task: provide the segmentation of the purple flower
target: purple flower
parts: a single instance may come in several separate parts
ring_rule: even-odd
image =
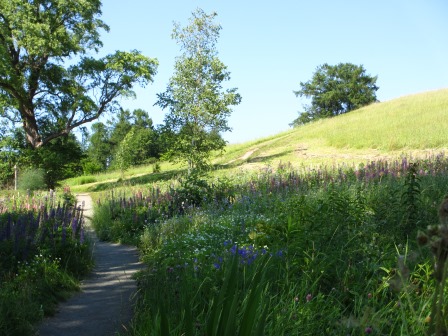
[[[80,235],[80,243],[83,244],[84,242],[84,230],[85,229],[81,228]]]
[[[231,254],[233,254],[233,255],[236,253],[237,249],[237,245],[233,245],[231,249],[230,250]]]

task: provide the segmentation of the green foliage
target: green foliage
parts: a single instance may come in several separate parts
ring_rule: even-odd
[[[33,169],[31,170],[27,170],[21,173],[20,174],[18,180],[18,189],[25,191],[28,190],[34,191],[35,190],[45,190],[46,188],[45,177],[45,173],[43,169]]]
[[[175,68],[175,73],[170,80],[166,91],[158,95],[157,104],[164,109],[169,107],[169,112],[165,118],[165,137],[169,144],[166,156],[172,160],[186,162],[189,170],[206,168],[212,151],[224,149],[225,143],[219,132],[229,131],[227,119],[231,112],[230,106],[240,104],[241,98],[235,89],[222,90],[222,82],[230,80],[230,74],[224,64],[218,59],[215,45],[218,38],[221,27],[212,22],[217,13],[207,14],[199,9],[194,12],[189,25],[182,28],[179,24],[175,25],[172,36],[180,46],[183,53],[176,59]]]
[[[80,145],[75,136],[71,134],[68,136],[63,136],[52,140],[44,147],[34,150],[28,150],[24,153],[28,154],[31,159],[32,166],[37,167],[42,167],[45,172],[45,181],[47,188],[55,189],[61,180],[79,175],[82,171],[82,167],[80,163],[83,157],[83,154]]]
[[[4,79],[0,84],[1,115],[11,120],[20,120],[26,135],[27,142],[34,148],[42,147],[55,138],[67,134],[73,129],[98,118],[104,113],[116,111],[119,97],[129,97],[135,95],[132,89],[134,84],[145,85],[151,81],[156,71],[157,61],[146,57],[136,51],[127,52],[117,51],[100,59],[83,56],[93,51],[97,52],[102,45],[100,38],[100,30],[108,30],[108,26],[99,19],[101,12],[101,0],[94,0],[90,2],[70,0],[57,2],[48,0],[33,2],[24,2],[20,0],[0,1],[0,10],[3,19],[0,23],[0,71]],[[79,63],[66,66],[63,59],[72,59],[75,55],[81,55]]]
[[[131,141],[134,136],[134,130],[129,131],[121,142],[115,154],[114,160],[114,164],[118,167],[123,177],[125,171],[131,167],[132,163],[132,154],[133,150]]]
[[[83,162],[83,170],[85,174],[92,174],[111,169],[117,169],[121,171],[122,175],[129,167],[142,164],[160,157],[160,141],[158,131],[153,127],[151,119],[145,111],[141,110],[135,110],[132,114],[127,110],[121,109],[116,119],[111,119],[109,127],[101,123],[97,123],[93,125],[93,132],[90,138],[90,143],[87,149],[87,157]]]
[[[318,119],[331,117],[346,113],[377,101],[376,96],[377,86],[375,85],[377,78],[367,75],[363,65],[359,66],[349,63],[341,63],[335,66],[324,64],[318,67],[310,81],[300,83],[301,89],[294,92],[296,96],[311,98],[311,106],[305,106],[305,111],[290,125],[297,126]]]
[[[194,173],[188,175],[180,181],[180,187],[176,191],[178,204],[174,205],[179,209],[184,207],[191,206],[198,206],[208,201],[212,193],[212,191],[207,181],[201,175],[196,172],[192,172]]]
[[[129,110],[120,109],[116,117],[108,122],[111,124],[110,129],[110,133],[108,143],[111,146],[110,150],[113,154],[115,152],[132,127],[131,120],[131,115]]]
[[[4,130],[0,129],[2,131],[2,135],[0,135],[0,186],[10,184],[8,185],[13,185],[14,177],[14,165],[18,162],[19,158],[19,153],[14,149],[17,148],[17,140],[14,136],[9,134],[4,128]]]
[[[62,271],[59,260],[53,259],[43,255],[36,255],[31,261],[20,265],[15,276],[7,282],[3,282],[0,291],[0,335],[5,336],[18,336],[33,335],[34,329],[32,325],[38,322],[46,315],[50,315],[55,313],[58,302],[66,299],[75,291],[79,289],[76,280]]]
[[[34,150],[27,145],[25,139],[25,135],[22,129],[18,128],[9,132],[5,135],[4,140],[0,145],[0,157],[4,158],[4,165],[8,168],[6,174],[10,175],[10,184],[14,174],[13,166],[16,164],[20,170],[40,168],[45,172],[44,177],[46,187],[54,189],[62,179],[64,179],[79,175],[82,170],[80,162],[83,157],[81,146],[74,135],[63,136],[49,141],[45,147]]]
[[[87,150],[88,158],[83,161],[83,170],[85,174],[91,174],[96,173],[101,171],[105,171],[109,164],[112,156],[112,149],[110,144],[108,131],[106,127],[103,123],[97,122],[92,125],[92,133],[89,140],[89,146]]]
[[[418,176],[417,168],[417,164],[410,164],[410,166],[406,176],[404,184],[405,188],[401,198],[402,205],[404,209],[404,214],[402,222],[402,229],[405,234],[410,231],[414,228],[420,228],[420,222],[421,214],[418,213],[420,207],[419,204],[421,202],[420,198],[421,194],[420,179]]]
[[[172,182],[168,193],[153,187],[146,196],[140,191],[133,197],[110,200],[112,218],[122,218],[133,225],[121,226],[124,231],[110,229],[121,237],[126,237],[141,224],[139,231],[133,231],[134,237],[140,236],[139,246],[148,267],[139,277],[140,297],[131,335],[168,333],[174,335],[224,334],[231,328],[234,334],[255,335],[357,335],[367,333],[421,335],[428,329],[433,295],[436,288],[427,251],[419,250],[413,237],[417,236],[418,226],[404,224],[403,219],[409,210],[408,198],[401,197],[411,190],[409,185],[418,180],[418,201],[413,202],[419,226],[425,226],[436,221],[435,201],[447,190],[448,180],[445,176],[446,162],[438,160],[424,162],[425,170],[416,170],[404,160],[400,163],[372,162],[356,171],[349,169],[315,169],[299,173],[284,165],[276,174],[269,170],[247,173],[212,182],[199,176],[195,181]],[[263,256],[271,256],[270,266],[265,271],[265,280],[252,282]],[[187,194],[208,199],[193,209],[182,203]],[[231,263],[234,254],[239,256],[238,266]],[[260,330],[248,321],[261,321]],[[259,289],[252,288],[250,283],[260,283]],[[257,306],[259,310],[245,308],[249,306]],[[248,326],[242,331],[247,320]]]
[[[155,162],[152,167],[152,172],[155,173],[160,173],[161,171],[161,167],[159,162]]]
[[[92,221],[92,225],[97,235],[100,240],[105,240],[110,241],[117,237],[113,237],[111,231],[113,218],[112,217],[111,207],[107,205],[100,205],[95,208],[94,215]]]

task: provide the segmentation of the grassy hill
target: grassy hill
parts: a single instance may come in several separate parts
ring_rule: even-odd
[[[381,103],[377,103],[349,113],[334,118],[317,121],[274,136],[242,144],[228,146],[225,154],[221,158],[217,158],[215,162],[220,164],[245,165],[257,166],[261,163],[275,165],[280,162],[290,162],[294,164],[334,163],[363,161],[385,157],[394,157],[404,153],[421,156],[426,155],[430,152],[445,150],[448,146],[448,138],[446,134],[448,127],[448,88],[404,97]]]
[[[306,166],[363,163],[373,160],[396,158],[403,154],[421,157],[444,151],[448,148],[448,89],[444,89],[402,97],[390,101],[374,104],[340,116],[311,123],[273,136],[244,143],[227,146],[223,155],[217,153],[213,162],[218,168],[222,168],[222,174],[226,174],[235,169],[257,169],[269,165],[276,168],[280,163],[289,163],[295,166]],[[121,177],[119,172],[112,172],[96,176],[75,178],[65,181],[77,191],[98,191],[107,189]],[[181,167],[162,163],[162,174],[152,174],[152,167],[135,167],[126,172],[125,179],[130,180],[131,184],[141,184],[155,181],[161,178],[167,179],[179,172]]]

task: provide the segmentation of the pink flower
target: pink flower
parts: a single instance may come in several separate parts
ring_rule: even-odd
[[[368,293],[367,295],[368,299],[371,299],[372,297],[372,293]]]
[[[311,294],[307,294],[306,297],[306,301],[309,302],[312,300],[312,295]]]
[[[371,334],[373,331],[372,327],[368,326],[370,327],[366,327],[365,329],[365,333],[367,334]]]

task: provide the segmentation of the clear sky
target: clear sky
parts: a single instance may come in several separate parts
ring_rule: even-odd
[[[179,47],[171,37],[174,21],[185,27],[195,8],[201,8],[208,13],[215,11],[218,15],[214,21],[223,26],[217,46],[219,57],[231,73],[231,80],[223,84],[228,88],[236,87],[242,96],[242,103],[235,107],[228,122],[234,131],[222,135],[232,144],[253,140],[287,130],[291,121],[295,119],[305,101],[295,96],[292,91],[300,89],[299,83],[309,81],[318,66],[324,63],[335,65],[341,62],[348,62],[364,66],[368,74],[378,77],[377,99],[384,101],[406,95],[448,87],[448,1],[444,0],[281,0],[277,1],[257,0],[166,0],[160,1],[138,0],[103,0],[102,18],[110,27],[110,32],[102,34],[103,48],[100,54],[137,49],[147,56],[158,59],[159,67],[153,83],[144,89],[137,89],[137,100],[122,100],[123,108],[132,110],[138,107],[146,110],[156,124],[162,123],[165,111],[154,105],[157,93],[164,92],[169,79],[173,74],[173,65],[176,56],[180,55]]]

